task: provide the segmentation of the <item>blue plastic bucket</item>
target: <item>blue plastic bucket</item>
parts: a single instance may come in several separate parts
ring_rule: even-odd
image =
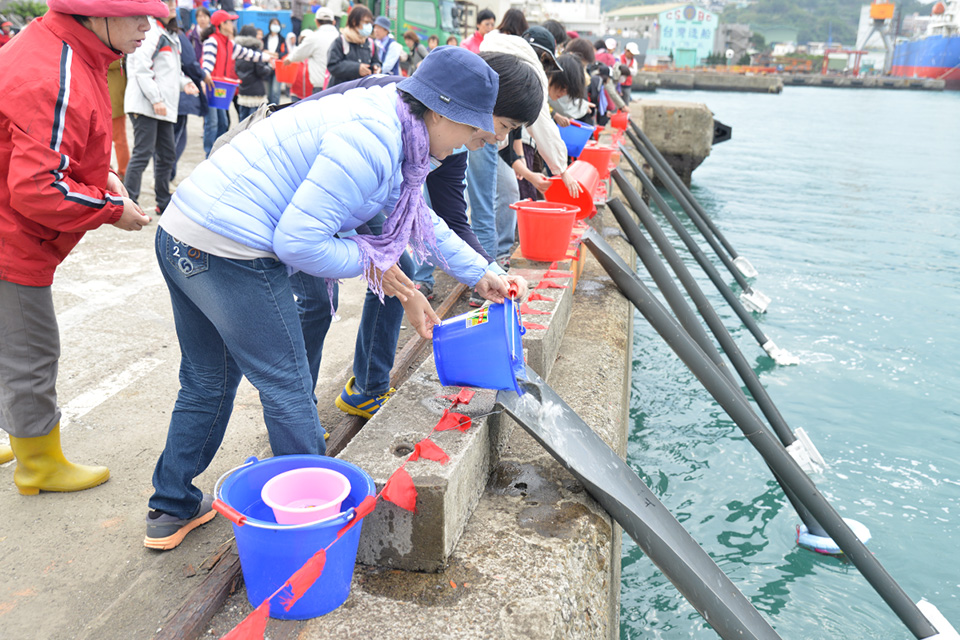
[[[513,300],[507,299],[504,303],[491,305],[445,320],[434,328],[433,345],[435,364],[441,384],[445,386],[467,386],[491,389],[511,389],[520,394],[524,393],[516,380],[527,380],[521,338],[525,331],[519,322],[519,313]]]
[[[233,524],[234,533],[249,602],[256,608],[271,595],[317,552],[335,539],[337,532],[353,518],[353,510],[365,497],[375,495],[375,483],[369,475],[353,464],[333,458],[311,455],[287,455],[258,461],[255,457],[224,481],[216,497],[247,518],[242,525]],[[308,525],[278,525],[271,509],[261,499],[263,484],[283,472],[306,467],[329,468],[346,476],[351,486],[350,493],[341,505],[341,513],[331,518]],[[362,524],[359,523],[346,532],[328,552],[322,574],[310,589],[287,611],[281,606],[281,596],[292,593],[288,587],[270,602],[270,617],[299,620],[321,616],[338,608],[349,596]]]
[[[231,106],[234,95],[240,83],[239,80],[233,80],[226,78],[213,78],[214,88],[207,92],[208,104],[212,107],[227,110]]]
[[[565,127],[558,127],[560,132],[561,137],[566,144],[568,155],[574,158],[578,158],[586,144],[590,139],[595,128],[594,126],[572,120],[570,125]]]

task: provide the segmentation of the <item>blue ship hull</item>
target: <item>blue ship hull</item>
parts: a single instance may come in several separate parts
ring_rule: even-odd
[[[960,90],[960,36],[941,36],[937,35],[898,44],[894,52],[891,71],[892,76],[942,79],[946,81],[946,90]]]

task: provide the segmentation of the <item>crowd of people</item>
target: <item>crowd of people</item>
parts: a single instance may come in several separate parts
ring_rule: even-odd
[[[507,271],[516,236],[515,203],[522,197],[540,198],[555,177],[575,196],[579,193],[559,131],[571,119],[601,123],[629,101],[630,81],[638,51],[632,42],[618,56],[616,39],[590,42],[553,21],[531,26],[519,9],[508,9],[499,22],[489,9],[478,13],[476,31],[463,41],[441,46],[434,35],[424,45],[412,30],[397,40],[388,17],[332,0],[314,10],[316,29],[301,29],[308,2],[294,2],[290,35],[276,18],[262,34],[253,24],[237,29],[238,16],[226,0],[213,12],[184,0],[48,0],[49,12],[3,44],[0,122],[0,282],[0,427],[10,435],[10,448],[0,445],[0,463],[16,458],[15,483],[22,494],[90,489],[110,478],[106,467],[71,464],[61,452],[56,388],[59,338],[51,290],[55,270],[86,232],[105,224],[138,231],[154,220],[139,207],[143,171],[153,162],[157,261],[169,292],[181,353],[180,390],[172,408],[167,440],[154,472],[144,545],[171,550],[193,529],[213,518],[212,497],[193,484],[220,448],[241,376],[258,388],[273,455],[325,453],[325,431],[318,419],[316,389],[325,336],[338,303],[338,279],[362,276],[368,286],[356,343],[352,376],[334,402],[343,412],[370,418],[391,398],[390,375],[403,317],[426,339],[439,320],[431,305],[436,266],[473,289],[472,307],[526,294],[526,282]],[[203,118],[204,160],[170,192],[191,115]],[[207,98],[215,78],[236,81],[237,128],[231,131],[229,110]],[[276,59],[304,62],[305,90],[288,94],[276,75]],[[126,142],[127,120],[134,132],[132,151]]]

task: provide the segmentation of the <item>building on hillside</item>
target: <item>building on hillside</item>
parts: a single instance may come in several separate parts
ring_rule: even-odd
[[[649,45],[646,55],[646,65],[667,64],[671,59],[676,67],[681,68],[698,66],[707,57],[716,51],[717,34],[720,16],[699,6],[683,3],[662,4],[625,7],[605,14],[605,27],[607,32],[614,32],[626,37],[635,36],[648,39]]]

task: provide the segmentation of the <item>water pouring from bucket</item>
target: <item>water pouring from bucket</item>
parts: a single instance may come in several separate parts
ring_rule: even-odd
[[[519,308],[515,300],[508,297],[503,303],[486,306],[446,320],[434,328],[433,348],[436,367],[441,384],[445,386],[467,386],[498,390],[511,389],[522,395],[524,390],[517,381],[527,380],[521,336],[526,332],[520,321]]]

